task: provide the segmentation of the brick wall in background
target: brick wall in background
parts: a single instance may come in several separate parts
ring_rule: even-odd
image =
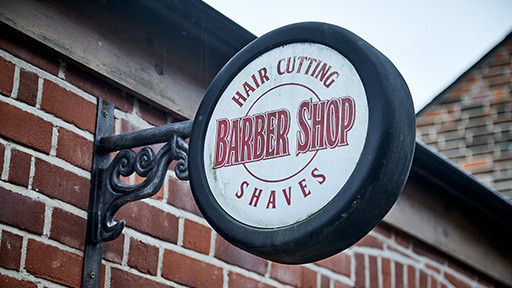
[[[512,201],[512,36],[509,36],[503,43],[445,93],[438,96],[439,101],[428,107],[417,119],[417,137],[428,145],[432,147],[474,175],[481,181],[499,191],[507,198]]]
[[[0,47],[0,287],[76,287],[80,285],[86,224],[95,112],[97,97],[104,97],[115,104],[115,132],[120,133],[172,122],[176,118],[135,99],[129,94],[89,74],[42,47],[3,34]],[[194,202],[187,182],[178,181],[173,172],[169,171],[162,189],[153,198],[129,204],[119,211],[117,219],[127,219],[127,226],[119,238],[104,245],[101,287],[306,287],[329,288],[360,287],[493,287],[489,279],[402,232],[381,224],[355,246],[328,259],[315,263],[297,266],[284,265],[270,262],[237,249],[218,236],[201,216]],[[127,181],[141,181],[138,177],[132,176]]]

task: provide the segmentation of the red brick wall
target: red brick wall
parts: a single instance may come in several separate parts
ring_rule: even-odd
[[[171,114],[162,112],[136,99],[127,93],[85,72],[62,57],[12,33],[0,35],[0,287],[45,287],[80,286],[88,200],[92,145],[97,97],[104,97],[115,104],[115,132],[119,133],[171,122],[175,119]],[[273,263],[246,253],[230,245],[215,233],[201,216],[193,200],[188,183],[178,180],[170,170],[163,187],[154,197],[127,205],[119,211],[117,219],[127,219],[127,225],[120,238],[105,244],[101,282],[102,287],[311,287],[325,288],[362,287],[493,287],[485,277],[401,232],[384,225],[379,226],[355,246],[331,258],[312,264],[292,266]],[[140,181],[138,177],[132,176],[127,181]]]
[[[417,119],[417,136],[421,140],[461,166],[462,168],[476,176],[479,180],[499,191],[504,196],[512,201],[512,36],[509,36],[501,45],[471,70],[451,88],[439,96],[438,101],[428,107]]]

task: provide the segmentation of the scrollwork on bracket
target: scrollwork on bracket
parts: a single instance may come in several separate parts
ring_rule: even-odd
[[[188,143],[183,139],[176,135],[170,135],[170,139],[159,151],[156,155],[150,147],[144,147],[137,153],[130,149],[126,149],[120,150],[109,165],[103,172],[103,189],[101,205],[99,235],[97,235],[99,241],[109,241],[118,237],[121,233],[125,225],[124,219],[116,223],[114,217],[117,211],[124,205],[130,202],[150,197],[157,193],[161,187],[165,178],[166,173],[172,161],[177,161],[175,169],[175,173],[178,178],[182,180],[188,180]],[[121,177],[128,177],[134,173],[146,179],[142,183],[131,185],[122,182]]]
[[[193,129],[193,120],[183,121],[114,135],[114,104],[98,97],[91,175],[87,226],[82,277],[82,287],[99,287],[101,274],[103,243],[115,239],[121,234],[125,224],[124,220],[115,223],[114,217],[118,210],[127,203],[150,197],[157,193],[164,182],[166,174],[172,161],[176,161],[175,174],[180,180],[188,180],[188,143],[184,140],[189,138]],[[145,179],[139,183],[132,185],[123,182],[121,177],[128,177],[134,173]],[[149,146],[158,143],[166,143],[156,154]],[[137,147],[145,147],[136,152],[131,149]],[[110,153],[117,153],[113,160]]]

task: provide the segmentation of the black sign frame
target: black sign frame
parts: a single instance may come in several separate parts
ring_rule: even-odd
[[[290,25],[273,31],[253,41],[233,57],[220,71],[210,85],[196,115],[190,140],[189,167],[190,183],[196,203],[206,220],[222,237],[239,248],[272,261],[289,264],[296,264],[312,262],[331,256],[351,246],[377,225],[394,204],[405,184],[412,162],[415,143],[415,118],[411,95],[405,81],[396,68],[382,53],[356,35],[340,27],[323,23],[309,22]],[[223,92],[236,75],[254,59],[273,49],[287,44],[304,42],[317,43],[332,48],[345,57],[354,67],[362,81],[367,96],[369,117],[367,136],[361,156],[348,181],[333,199],[316,213],[301,221],[284,227],[268,229],[249,226],[234,219],[217,202],[208,184],[203,158],[204,152],[204,141],[211,116]]]

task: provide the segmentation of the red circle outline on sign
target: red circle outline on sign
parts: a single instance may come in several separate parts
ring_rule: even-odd
[[[242,164],[245,169],[250,175],[259,180],[263,182],[273,183],[278,182],[285,181],[294,177],[300,173],[305,169],[306,169],[316,156],[318,154],[318,150],[314,154],[304,167],[303,167],[298,171],[292,175],[288,177],[282,179],[272,180],[265,179],[257,176],[247,167],[245,163],[243,164]],[[284,83],[273,87],[266,91],[254,101],[254,102],[249,108],[245,116],[248,116],[249,113],[255,104],[264,96],[273,90],[274,90],[281,87],[286,86],[292,85],[302,87],[310,91],[318,100],[318,101],[322,101],[321,100],[320,98],[314,90],[307,86],[299,83]]]

